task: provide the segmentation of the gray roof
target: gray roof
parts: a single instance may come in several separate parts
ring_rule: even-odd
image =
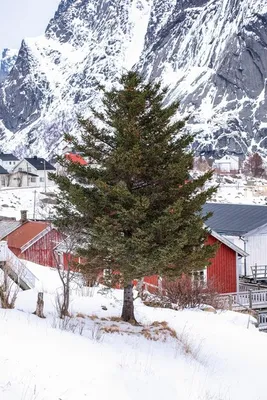
[[[3,161],[18,161],[19,159],[17,157],[12,154],[8,154],[0,153],[0,159]]]
[[[1,175],[6,174],[8,174],[8,171],[1,166],[0,167],[0,173]]]
[[[43,158],[41,158],[34,156],[36,157],[30,158],[25,158],[32,166],[38,170],[44,170],[44,169],[48,171],[52,171],[56,170],[54,166],[53,166],[47,161]]]
[[[16,229],[21,225],[21,221],[11,220],[7,220],[3,219],[5,220],[0,220],[0,240],[1,240]]]
[[[206,214],[212,211],[213,215],[206,221],[206,225],[213,230],[222,235],[226,235],[241,236],[245,234],[266,224],[267,224],[267,206],[235,204],[206,203],[203,207],[203,214]]]

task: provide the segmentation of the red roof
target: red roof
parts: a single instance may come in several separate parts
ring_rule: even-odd
[[[4,240],[7,240],[9,249],[11,247],[13,248],[20,249],[50,226],[51,225],[47,222],[27,221],[19,227],[14,231],[9,234]]]
[[[87,163],[84,159],[83,157],[78,154],[72,153],[67,153],[65,156],[68,160],[74,163],[77,163],[81,165],[87,165]]]

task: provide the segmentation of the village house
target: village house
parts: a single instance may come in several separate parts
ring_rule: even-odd
[[[85,165],[89,164],[87,162],[80,154],[71,152],[66,152],[64,155],[65,159],[73,163],[79,164],[81,165]],[[63,167],[58,163],[56,165],[57,174],[60,175],[64,175],[65,173],[65,168]]]
[[[209,284],[220,293],[226,293],[239,292],[239,271],[242,260],[248,256],[248,253],[237,246],[226,238],[214,231],[209,234],[207,244],[218,244],[218,249],[215,256],[211,261],[210,265],[204,270],[197,272],[198,278]],[[144,278],[143,283],[144,288],[153,293],[154,291],[161,287],[161,277],[156,275]]]
[[[220,159],[214,161],[213,165],[213,169],[218,173],[228,174],[232,173],[238,173],[240,168],[240,161],[238,156],[230,155],[226,155]]]
[[[11,172],[14,168],[19,162],[19,159],[15,156],[12,154],[8,154],[0,153],[0,164],[7,172]]]
[[[27,212],[22,212],[20,221],[10,220],[0,220],[0,239],[7,242],[9,250],[19,258],[27,260],[44,266],[57,267],[57,261],[54,254],[54,249],[62,240],[62,235],[52,226],[50,222],[42,221],[31,221],[27,220]]]
[[[236,204],[206,203],[203,208],[203,213],[206,214],[210,212],[214,214],[208,219],[207,224],[210,228],[229,240],[242,249],[249,254],[248,255],[239,266],[239,274],[242,276],[252,276],[252,269],[255,265],[260,266],[267,266],[267,206]]]
[[[14,186],[24,187],[33,186],[42,186],[46,189],[49,186],[54,185],[54,182],[49,179],[48,173],[56,170],[54,166],[53,166],[47,161],[43,158],[35,156],[31,158],[26,158],[20,161],[15,167],[12,172],[12,176],[14,174],[13,181],[20,183]]]

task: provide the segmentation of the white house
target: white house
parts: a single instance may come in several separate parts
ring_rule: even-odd
[[[256,266],[267,266],[267,206],[235,204],[206,203],[203,208],[203,213],[206,214],[210,212],[214,214],[206,222],[211,229],[224,236],[246,252],[248,253],[248,255],[240,266],[240,275],[248,276],[252,275],[252,267]]]
[[[19,159],[12,154],[8,154],[0,153],[0,164],[6,171],[11,172],[19,162]]]
[[[20,161],[15,167],[12,172],[12,174],[16,173],[15,178],[20,178],[23,174],[22,182],[21,186],[25,187],[30,186],[42,186],[46,189],[49,186],[54,185],[54,182],[49,179],[48,173],[56,171],[55,167],[53,166],[47,161],[43,158],[40,158],[36,156],[31,158],[26,158]]]
[[[33,187],[37,186],[38,176],[37,174],[29,173],[31,172],[21,171],[15,171],[17,172],[13,172],[9,173],[8,182],[8,186],[13,187]]]
[[[218,172],[227,173],[233,172],[231,173],[236,173],[239,171],[240,167],[240,163],[239,158],[238,156],[230,155],[225,155],[225,156],[218,160],[215,160],[213,164],[213,168]]]

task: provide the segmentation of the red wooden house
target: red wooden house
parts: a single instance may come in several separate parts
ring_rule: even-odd
[[[230,241],[224,237],[212,231],[209,236],[207,242],[209,244],[219,243],[219,247],[214,258],[211,260],[211,264],[204,270],[199,272],[202,278],[212,285],[219,293],[227,293],[239,291],[239,269],[242,257],[248,256],[248,254]],[[146,289],[153,293],[161,286],[161,278],[156,275],[147,277],[144,277],[143,284]],[[69,263],[69,257],[71,256],[64,251],[64,246],[59,245],[55,251],[60,255],[61,262],[66,268]],[[99,278],[103,277],[103,273],[99,273]],[[77,257],[77,262],[82,262],[78,259]],[[134,284],[138,283],[134,280]]]
[[[54,254],[54,249],[62,239],[62,235],[54,228],[53,228],[49,222],[37,221],[25,221],[16,229],[2,239],[7,241],[9,249],[18,257],[41,265],[52,267],[56,267],[56,260]]]
[[[221,293],[230,293],[239,291],[239,268],[242,256],[243,257],[249,256],[246,252],[238,247],[229,240],[213,231],[212,231],[208,238],[208,244],[213,244],[218,243],[219,247],[214,258],[211,260],[211,264],[207,268],[207,269],[201,272],[205,280],[210,283]],[[155,292],[156,288],[160,286],[161,282],[161,278],[156,275],[144,278],[144,287],[151,292]]]

